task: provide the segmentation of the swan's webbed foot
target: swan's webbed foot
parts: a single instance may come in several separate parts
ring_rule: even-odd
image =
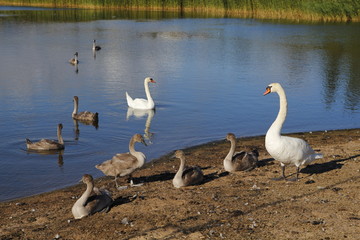
[[[132,179],[130,182],[130,187],[136,187],[144,185],[142,184],[144,183],[134,184]]]
[[[271,178],[271,180],[278,181],[284,180],[287,181],[285,174],[285,165],[281,165],[282,171],[282,176],[277,178]]]

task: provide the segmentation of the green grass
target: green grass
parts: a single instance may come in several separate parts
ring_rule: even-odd
[[[286,19],[324,21],[360,21],[360,0],[10,0],[0,0],[0,4],[5,5],[35,6],[52,7],[100,8],[120,9],[143,10],[172,11],[198,13],[206,13],[220,17],[250,17],[266,19]]]

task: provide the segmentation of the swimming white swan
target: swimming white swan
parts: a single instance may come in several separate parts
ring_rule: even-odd
[[[204,176],[202,170],[197,166],[192,167],[188,166],[185,166],[185,155],[183,151],[178,149],[175,153],[175,157],[180,159],[180,166],[176,174],[173,179],[173,186],[177,188],[179,188],[185,186],[194,185],[198,184],[202,182]]]
[[[41,140],[37,142],[33,142],[28,139],[26,139],[26,145],[28,150],[46,151],[53,150],[59,150],[64,149],[64,142],[61,133],[61,131],[63,127],[64,126],[60,123],[57,127],[57,136],[58,140],[57,142],[52,140],[46,139],[41,139]]]
[[[117,177],[120,176],[120,177],[129,175],[130,180],[131,178],[131,174],[137,169],[144,165],[146,159],[145,155],[141,152],[135,151],[134,145],[137,142],[143,143],[145,146],[146,144],[143,137],[139,134],[134,134],[129,143],[129,153],[122,153],[116,154],[113,158],[95,166],[98,169],[108,176],[114,176],[115,178],[116,188],[120,189],[117,182]],[[131,180],[131,185],[133,185],[132,182]]]
[[[113,202],[111,195],[107,190],[101,190],[97,189],[94,185],[93,176],[86,174],[82,177],[81,181],[87,185],[87,187],[85,191],[79,199],[75,203],[72,208],[72,213],[75,219],[80,219],[86,216],[91,215],[97,212],[108,212]]]
[[[97,51],[101,50],[101,47],[97,45],[96,46],[96,41],[94,38],[93,43],[93,48],[92,46],[93,51]]]
[[[296,176],[295,180],[298,180],[299,171],[301,165],[307,165],[316,159],[324,157],[322,154],[316,154],[314,150],[310,147],[308,143],[301,139],[287,136],[282,136],[281,133],[282,126],[286,118],[287,114],[287,101],[285,91],[279,83],[271,83],[266,89],[264,95],[274,92],[278,93],[280,100],[280,108],[277,117],[269,129],[266,134],[265,141],[265,146],[270,155],[276,160],[280,162],[282,170],[282,179],[286,179],[285,174],[285,166],[288,165],[292,165],[292,164],[296,166]]]
[[[87,122],[98,122],[98,112],[94,113],[87,111],[82,112],[78,113],[78,109],[79,99],[77,96],[74,96],[73,100],[74,104],[74,109],[72,113],[72,118],[76,120]]]
[[[73,65],[77,65],[79,63],[78,58],[78,52],[75,53],[73,58],[69,60],[69,64],[70,63]]]
[[[225,158],[223,162],[225,171],[231,172],[240,171],[249,171],[257,167],[258,158],[259,154],[257,150],[254,150],[250,152],[243,151],[235,153],[236,143],[236,138],[234,134],[232,133],[228,133],[226,137],[227,140],[230,141],[231,145],[229,152]]]
[[[155,104],[152,98],[150,93],[148,84],[149,82],[154,83],[156,83],[152,78],[149,77],[145,78],[144,83],[145,91],[147,99],[139,99],[141,98],[132,99],[126,91],[126,97],[128,106],[135,109],[153,109],[155,108]]]

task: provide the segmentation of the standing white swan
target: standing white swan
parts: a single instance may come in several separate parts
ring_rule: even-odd
[[[185,186],[200,184],[202,182],[203,178],[203,173],[199,166],[195,166],[193,167],[189,166],[185,166],[185,155],[183,151],[178,149],[175,153],[175,157],[180,159],[180,166],[176,174],[173,179],[173,186],[177,188],[179,188]]]
[[[155,104],[151,96],[149,89],[148,83],[157,83],[152,78],[149,77],[145,78],[144,83],[145,91],[147,99],[143,99],[139,98],[132,99],[126,91],[126,97],[128,106],[135,109],[153,109],[155,108]]]
[[[119,189],[123,188],[118,186],[117,179],[118,176],[125,176],[129,175],[130,180],[131,178],[131,174],[138,168],[142,167],[144,164],[146,159],[145,155],[141,152],[135,151],[134,145],[137,142],[143,143],[145,146],[146,144],[143,137],[139,134],[134,134],[129,143],[129,153],[122,153],[116,154],[113,158],[95,166],[98,169],[108,176],[115,176],[115,183],[117,188]],[[131,185],[134,186],[134,185],[131,179]]]
[[[256,149],[250,152],[243,151],[235,153],[236,143],[236,138],[234,134],[232,133],[228,133],[226,137],[227,140],[230,141],[231,145],[229,152],[225,158],[223,162],[224,167],[225,171],[229,172],[242,171],[250,171],[257,167],[259,153]]]
[[[282,179],[286,180],[285,173],[285,165],[296,165],[296,176],[295,180],[298,180],[299,171],[301,165],[307,165],[316,159],[322,158],[324,156],[321,154],[317,154],[309,145],[309,144],[302,139],[291,137],[281,135],[281,131],[282,127],[287,115],[287,101],[285,91],[279,83],[271,83],[266,89],[264,96],[272,92],[278,93],[280,100],[280,108],[277,117],[269,129],[266,134],[265,141],[265,146],[270,155],[276,160],[280,162],[282,170]]]
[[[108,212],[113,202],[111,195],[107,190],[100,190],[94,186],[93,176],[86,174],[82,177],[81,181],[87,185],[87,187],[85,191],[79,199],[75,203],[72,208],[72,213],[75,219],[80,219],[87,216],[101,211],[104,212]]]

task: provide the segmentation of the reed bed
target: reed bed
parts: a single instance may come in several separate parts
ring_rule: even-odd
[[[175,11],[185,13],[205,13],[210,16],[225,17],[246,17],[266,19],[280,19],[326,21],[360,21],[360,1],[354,0],[10,0],[0,0],[0,5],[34,6],[41,7],[70,8],[115,9],[164,11]]]

